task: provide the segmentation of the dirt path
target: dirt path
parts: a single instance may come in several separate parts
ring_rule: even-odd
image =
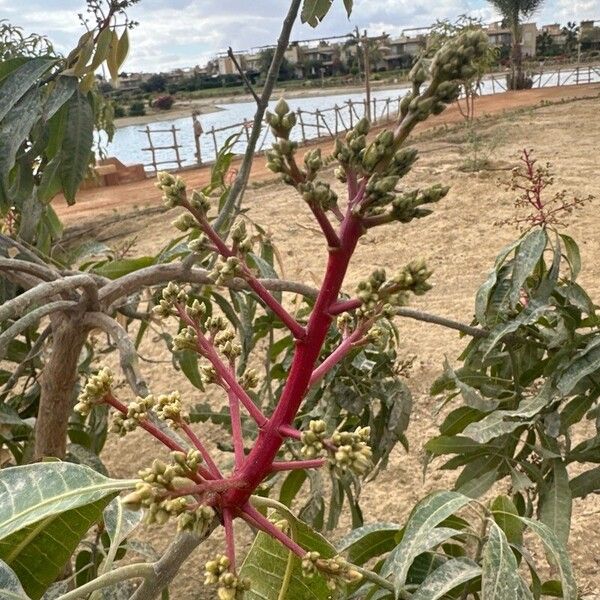
[[[154,185],[154,178],[145,181],[114,187],[106,187],[80,191],[75,206],[68,207],[59,196],[54,201],[55,208],[63,223],[67,226],[114,213],[126,213],[160,203],[160,194]],[[477,100],[477,111],[479,115],[492,114],[537,105],[543,101],[557,102],[563,99],[592,96],[600,93],[600,83],[579,86],[546,88],[484,96]],[[416,128],[420,131],[446,124],[459,122],[462,118],[456,106],[452,106],[440,115],[432,118]],[[204,167],[184,172],[189,187],[201,187],[209,181],[210,167]],[[256,182],[272,179],[273,175],[266,167],[263,157],[257,157],[252,168],[251,180]],[[327,153],[331,147],[331,139],[310,145],[321,147]],[[240,158],[231,165],[233,169],[239,168]]]

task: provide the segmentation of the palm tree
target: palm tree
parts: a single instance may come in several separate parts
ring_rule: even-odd
[[[562,33],[564,37],[564,44],[565,52],[570,55],[574,54],[577,49],[579,41],[579,33],[580,29],[578,25],[574,22],[568,22],[566,26],[562,28]]]
[[[511,67],[511,74],[509,84],[510,89],[523,89],[525,87],[525,79],[522,66],[522,37],[521,20],[532,15],[542,4],[544,0],[488,0],[501,14],[510,27],[512,36]]]

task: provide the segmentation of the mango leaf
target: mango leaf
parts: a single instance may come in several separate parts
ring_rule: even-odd
[[[524,525],[520,520],[518,511],[515,505],[509,497],[503,495],[495,498],[491,505],[491,510],[493,519],[503,532],[509,543],[518,546],[522,546]]]
[[[525,600],[524,596],[515,592],[523,589],[521,585],[517,562],[504,533],[495,521],[489,520],[488,538],[483,548],[482,555],[482,597],[488,600]]]
[[[560,234],[560,237],[565,247],[566,257],[570,267],[571,273],[571,280],[575,281],[581,269],[581,260],[580,251],[578,246],[574,239],[566,234]]]
[[[522,286],[527,278],[532,272],[542,255],[548,241],[546,230],[541,228],[536,228],[526,234],[516,251],[512,274],[509,298],[511,308],[515,307],[519,300]]]
[[[116,492],[130,488],[135,485],[136,480],[118,480],[107,478],[86,466],[60,462],[34,464],[8,468],[0,471],[0,540],[3,540],[27,526],[61,513],[96,502]]]
[[[499,473],[503,460],[501,456],[494,454],[478,458],[466,465],[456,481],[455,488],[458,492],[471,498],[476,498],[487,492],[499,478]]]
[[[456,558],[447,561],[428,576],[423,583],[411,597],[411,600],[437,600],[446,596],[446,594],[455,588],[477,577],[481,574],[481,568],[471,560],[467,558]]]
[[[554,459],[552,462],[551,480],[543,491],[540,500],[540,520],[545,524],[552,529],[556,536],[563,545],[567,545],[571,523],[572,499],[569,484],[569,477],[565,465],[561,459]]]
[[[75,194],[86,175],[92,152],[94,121],[93,110],[86,96],[78,92],[71,97],[68,104],[68,118],[62,148],[62,159],[60,172],[64,195],[69,205],[75,203]]]
[[[302,23],[307,23],[312,27],[316,27],[323,19],[329,11],[334,0],[304,0],[301,15],[301,19]]]
[[[353,1],[355,0],[344,0],[344,5],[348,18],[350,18],[353,8]]]
[[[22,586],[17,576],[14,572],[4,561],[0,560],[0,600],[30,600]]]
[[[407,574],[414,559],[419,555],[444,541],[442,534],[449,534],[452,530],[445,532],[435,532],[436,527],[445,519],[470,502],[471,499],[459,493],[450,491],[434,492],[416,505],[412,512],[406,525],[404,535],[400,543],[394,551],[394,556],[382,570],[382,576],[387,577],[391,572],[395,574],[394,584],[397,590],[402,588],[405,584]],[[452,537],[450,533],[445,539]]]
[[[279,542],[261,531],[256,537],[240,569],[240,576],[250,578],[251,588],[246,594],[247,600],[262,600],[274,598],[296,598],[304,600],[325,600],[331,598],[331,593],[324,579],[318,575],[310,578],[303,577],[300,558],[293,554]],[[293,526],[292,538],[308,551],[319,551],[324,558],[336,556],[336,550],[325,538],[304,523],[297,521]]]
[[[281,486],[279,497],[279,501],[288,507],[291,507],[294,499],[300,490],[307,476],[305,471],[301,469],[297,469],[289,472],[286,476]]]
[[[360,566],[364,564],[371,559],[390,551],[396,546],[396,537],[401,529],[401,525],[386,522],[384,523],[376,523],[357,528],[353,530],[337,544],[340,553],[347,553],[349,561]]]
[[[557,383],[557,388],[560,393],[565,396],[585,377],[592,374],[600,369],[600,338],[594,337],[583,350],[577,353],[576,357],[562,373]]]
[[[71,97],[77,88],[77,78],[62,76],[55,81],[52,89],[45,103],[43,113],[45,120],[49,120]]]
[[[8,113],[16,104],[36,83],[39,77],[45,73],[56,62],[54,59],[42,58],[33,58],[14,70],[2,80],[0,87],[0,122],[2,122]]]
[[[106,508],[103,514],[105,529],[109,536],[110,540],[110,547],[107,555],[105,565],[102,572],[106,572],[114,560],[118,549],[121,544],[137,527],[141,522],[143,514],[142,511],[135,511],[125,508],[120,497],[115,497]]]
[[[485,282],[481,285],[476,294],[475,305],[475,313],[477,321],[482,325],[486,323],[486,311],[488,306],[490,294],[497,282],[498,278],[498,272],[502,264],[513,249],[518,246],[521,240],[519,238],[503,248],[496,258],[494,268],[489,274]]]
[[[146,267],[152,266],[156,260],[151,256],[143,256],[132,259],[124,259],[109,261],[93,269],[93,272],[111,279],[116,279],[122,276]]]
[[[584,497],[589,494],[592,493],[600,492],[600,466],[589,470],[573,478],[570,482],[570,487],[572,498]]]
[[[528,528],[540,538],[553,562],[558,569],[560,575],[563,593],[563,600],[576,600],[578,597],[577,585],[573,575],[572,568],[567,550],[559,540],[551,529],[541,522],[521,516],[520,519]]]
[[[108,57],[108,53],[110,49],[110,45],[112,38],[112,30],[108,27],[103,29],[97,39],[96,46],[96,50],[90,68],[93,73],[100,65]]]
[[[447,359],[445,359],[444,366],[445,373],[454,383],[460,392],[465,404],[469,407],[484,412],[489,412],[498,407],[499,401],[485,398],[474,388],[461,381],[450,365]]]
[[[449,454],[475,454],[486,453],[487,447],[472,440],[471,438],[463,436],[446,436],[442,435],[431,439],[425,444],[425,449],[434,455]]]
[[[128,54],[129,50],[129,43],[128,30],[126,27],[117,45],[116,60],[118,68],[120,69],[124,62]]]
[[[88,504],[57,514],[51,515],[42,520],[27,526],[0,540],[0,556],[15,572],[23,583],[23,587],[33,600],[41,598],[45,591],[60,575],[73,552],[91,527],[102,519],[102,511],[114,495],[114,493]]]

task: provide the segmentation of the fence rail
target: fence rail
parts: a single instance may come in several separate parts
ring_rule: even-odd
[[[394,120],[398,112],[402,96],[372,99],[369,112],[365,99],[359,101],[350,99],[331,107],[312,111],[298,108],[296,112],[298,126],[293,130],[294,140],[301,143],[325,137],[334,137],[353,128],[358,120],[367,114],[371,114],[375,122],[380,124]],[[209,137],[208,148],[205,140],[204,150],[212,151],[213,156],[217,155],[225,140],[231,136],[238,136],[233,147],[234,151],[243,152],[249,139],[252,122],[247,119],[240,122],[220,127],[213,126],[205,132],[196,113],[192,114],[194,139],[196,149],[194,165],[201,165],[207,163],[202,156],[202,135]],[[142,149],[151,153],[151,160],[144,165],[156,172],[159,165],[172,165],[171,169],[181,169],[184,165],[180,150],[182,146],[178,141],[177,134],[180,130],[173,125],[168,129],[152,129],[147,125],[141,132],[145,133],[148,139],[148,147]],[[578,65],[531,73],[532,87],[537,88],[586,84],[600,81],[600,65]],[[494,73],[483,79],[480,95],[488,95],[507,92],[506,74]],[[263,122],[263,134],[257,148],[257,153],[261,153],[272,139],[268,126]],[[155,142],[160,136],[171,134],[172,143]]]

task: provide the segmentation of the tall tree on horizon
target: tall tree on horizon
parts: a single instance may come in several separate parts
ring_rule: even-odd
[[[522,28],[521,23],[522,19],[531,16],[543,4],[544,0],[488,0],[501,14],[511,30],[512,38],[511,65],[511,73],[509,83],[509,89],[517,90],[525,87],[525,78],[522,66]]]

